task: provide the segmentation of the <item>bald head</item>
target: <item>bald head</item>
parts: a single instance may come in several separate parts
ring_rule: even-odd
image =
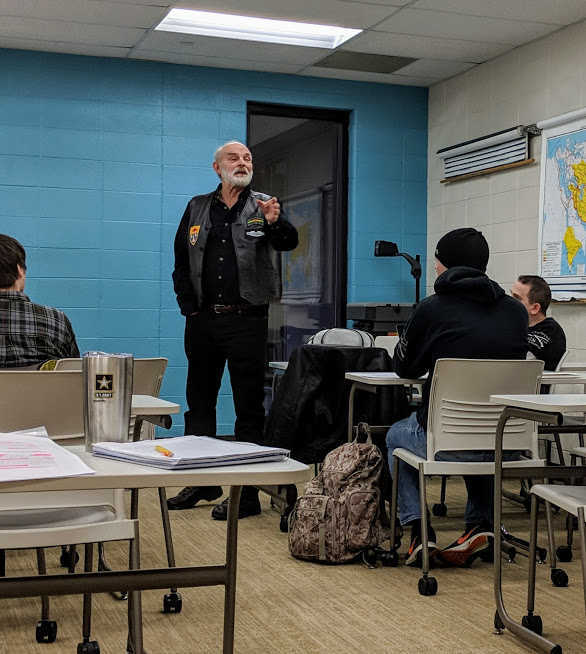
[[[214,156],[214,162],[219,163],[222,157],[224,150],[230,146],[239,146],[248,150],[246,146],[240,142],[236,141],[228,141],[222,145],[215,151]]]

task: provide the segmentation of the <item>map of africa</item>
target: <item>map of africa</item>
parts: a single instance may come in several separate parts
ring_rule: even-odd
[[[542,192],[541,259],[541,273],[550,283],[567,292],[573,290],[586,290],[586,128],[549,137],[544,140],[543,146],[545,150],[542,163],[545,167]]]

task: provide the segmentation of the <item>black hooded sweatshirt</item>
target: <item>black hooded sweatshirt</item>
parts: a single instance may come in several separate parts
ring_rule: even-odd
[[[429,372],[429,377],[423,387],[422,405],[417,412],[418,423],[426,429],[431,378],[436,360],[443,358],[503,359],[525,359],[527,354],[528,315],[524,306],[517,300],[507,295],[501,287],[479,270],[464,266],[450,267],[437,278],[434,286],[435,294],[426,298],[419,303],[406,326],[394,353],[394,370],[401,376],[414,378]]]

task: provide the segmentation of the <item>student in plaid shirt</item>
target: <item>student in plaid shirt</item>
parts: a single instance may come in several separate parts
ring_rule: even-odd
[[[10,236],[0,234],[0,368],[18,368],[39,365],[50,359],[70,358],[80,357],[74,333],[67,316],[61,311],[54,308],[33,303],[24,292],[26,276],[26,255],[23,246]]]

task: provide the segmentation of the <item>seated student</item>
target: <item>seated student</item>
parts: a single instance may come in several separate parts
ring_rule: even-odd
[[[57,309],[33,303],[24,293],[26,277],[26,254],[22,245],[12,237],[0,233],[0,368],[14,368],[31,367],[51,359],[79,357],[79,352],[74,333],[67,316]]]
[[[437,278],[434,285],[435,293],[421,301],[414,311],[395,349],[394,356],[395,371],[402,377],[415,377],[430,373],[423,387],[422,407],[409,417],[394,424],[387,433],[390,470],[394,448],[405,448],[424,458],[427,452],[427,418],[432,372],[438,358],[525,359],[527,351],[527,315],[523,307],[485,274],[489,256],[489,247],[482,233],[472,228],[462,228],[451,231],[439,240],[435,253]],[[493,476],[468,476],[465,480],[468,495],[464,534],[441,552],[442,561],[454,565],[465,564],[490,545],[493,529]],[[411,527],[411,539],[406,565],[421,565],[422,548],[420,526],[421,514],[418,472],[400,460],[398,502],[401,525]],[[494,461],[494,451],[442,452],[436,458],[440,460]],[[429,526],[430,555],[438,555],[434,530]]]
[[[542,277],[535,275],[521,275],[511,289],[511,295],[518,300],[525,306],[529,318],[528,341],[528,358],[534,358],[544,361],[544,370],[555,371],[566,349],[566,337],[563,329],[555,319],[545,316],[551,301],[551,291],[549,285]]]

